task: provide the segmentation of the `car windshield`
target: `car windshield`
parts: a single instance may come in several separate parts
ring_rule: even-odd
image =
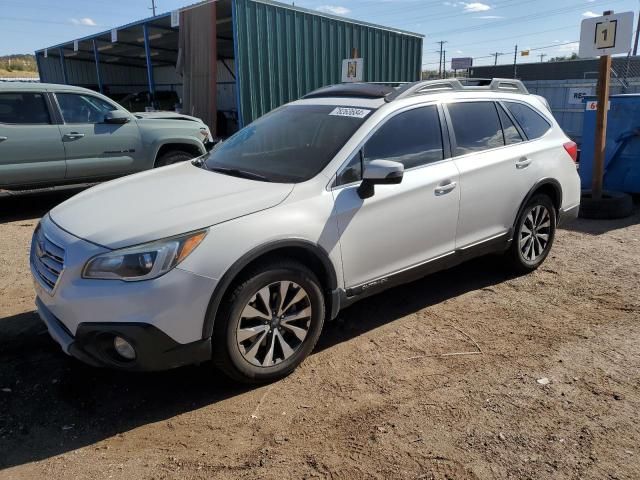
[[[332,105],[287,105],[271,112],[247,126],[219,145],[199,160],[199,165],[209,170],[231,175],[265,181],[284,183],[297,183],[305,181],[317,175],[332,159],[364,121],[372,110],[367,108],[347,107]]]

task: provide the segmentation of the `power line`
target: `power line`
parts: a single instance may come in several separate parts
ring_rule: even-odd
[[[573,6],[538,12],[534,14],[525,15],[483,24],[469,27],[464,27],[448,30],[433,32],[432,36],[455,33],[465,33],[480,30],[487,28],[494,28],[497,26],[503,26],[507,25],[512,26],[514,22],[519,21],[523,23],[547,17],[553,14],[569,12],[575,10],[579,10],[584,8],[584,2],[579,3],[571,5]],[[592,6],[596,6],[605,3],[609,4],[627,0],[599,0],[590,4]],[[414,16],[412,20],[419,20],[419,17]]]
[[[576,41],[572,41],[568,42],[558,43],[527,49],[530,51],[534,51],[552,48],[566,45],[575,44],[578,42]],[[491,54],[489,55],[479,56],[473,57],[472,56],[473,60],[478,60],[488,58],[494,58],[495,54]],[[436,61],[422,64],[422,68],[429,65],[435,65]],[[499,53],[499,56],[508,55],[505,53]],[[543,55],[547,56],[546,54]]]

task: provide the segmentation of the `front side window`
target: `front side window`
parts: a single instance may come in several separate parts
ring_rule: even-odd
[[[365,144],[361,152],[357,153],[343,168],[338,175],[337,186],[361,180],[363,165],[373,160],[381,159],[399,162],[404,165],[405,170],[444,159],[444,154],[441,127],[437,107],[433,105],[413,109],[393,116],[378,129]]]
[[[103,123],[106,112],[117,110],[117,107],[97,97],[91,95],[70,93],[56,93],[56,97],[61,110],[64,122],[69,124],[88,123]]]
[[[348,107],[329,105],[307,105],[287,105],[277,109],[255,121],[218,145],[198,163],[206,169],[230,175],[280,183],[297,183],[311,179],[327,165],[372,112],[370,108]]]
[[[508,109],[514,117],[525,133],[529,140],[532,140],[543,136],[551,127],[550,123],[529,106],[520,103],[510,102],[505,102]]]
[[[0,93],[0,123],[13,124],[51,124],[50,117],[43,93],[37,93],[25,92],[23,93]]]
[[[505,145],[502,129],[494,102],[468,102],[452,103],[447,105],[451,119],[456,141],[456,149],[455,154],[458,156],[500,147]]]

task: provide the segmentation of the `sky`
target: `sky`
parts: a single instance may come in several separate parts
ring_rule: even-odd
[[[517,62],[522,63],[544,60],[577,52],[581,19],[599,15],[606,10],[639,12],[640,0],[484,0],[480,1],[434,0],[296,0],[295,4],[302,7],[424,34],[423,69],[438,69],[439,41],[445,41],[446,58],[457,57],[474,57],[474,65],[494,64],[496,52],[498,64],[512,64],[515,44],[520,50],[531,49],[529,57],[519,57]],[[16,53],[32,53],[36,50],[102,31],[151,16],[151,0],[60,0],[48,2],[44,0],[0,0],[0,55]],[[156,0],[157,13],[167,12],[194,3],[196,0]]]

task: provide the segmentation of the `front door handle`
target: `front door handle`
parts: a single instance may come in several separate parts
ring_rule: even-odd
[[[81,138],[82,138],[86,135],[83,133],[75,132],[72,132],[68,133],[63,136],[63,140],[75,140]]]
[[[0,136],[0,142],[6,141],[9,138],[5,136]]]
[[[532,162],[531,158],[526,157],[522,157],[516,161],[516,168],[521,169],[528,167]]]
[[[434,191],[436,196],[438,196],[446,194],[452,191],[456,188],[457,184],[457,182],[453,181],[447,183],[438,185],[435,189]]]

